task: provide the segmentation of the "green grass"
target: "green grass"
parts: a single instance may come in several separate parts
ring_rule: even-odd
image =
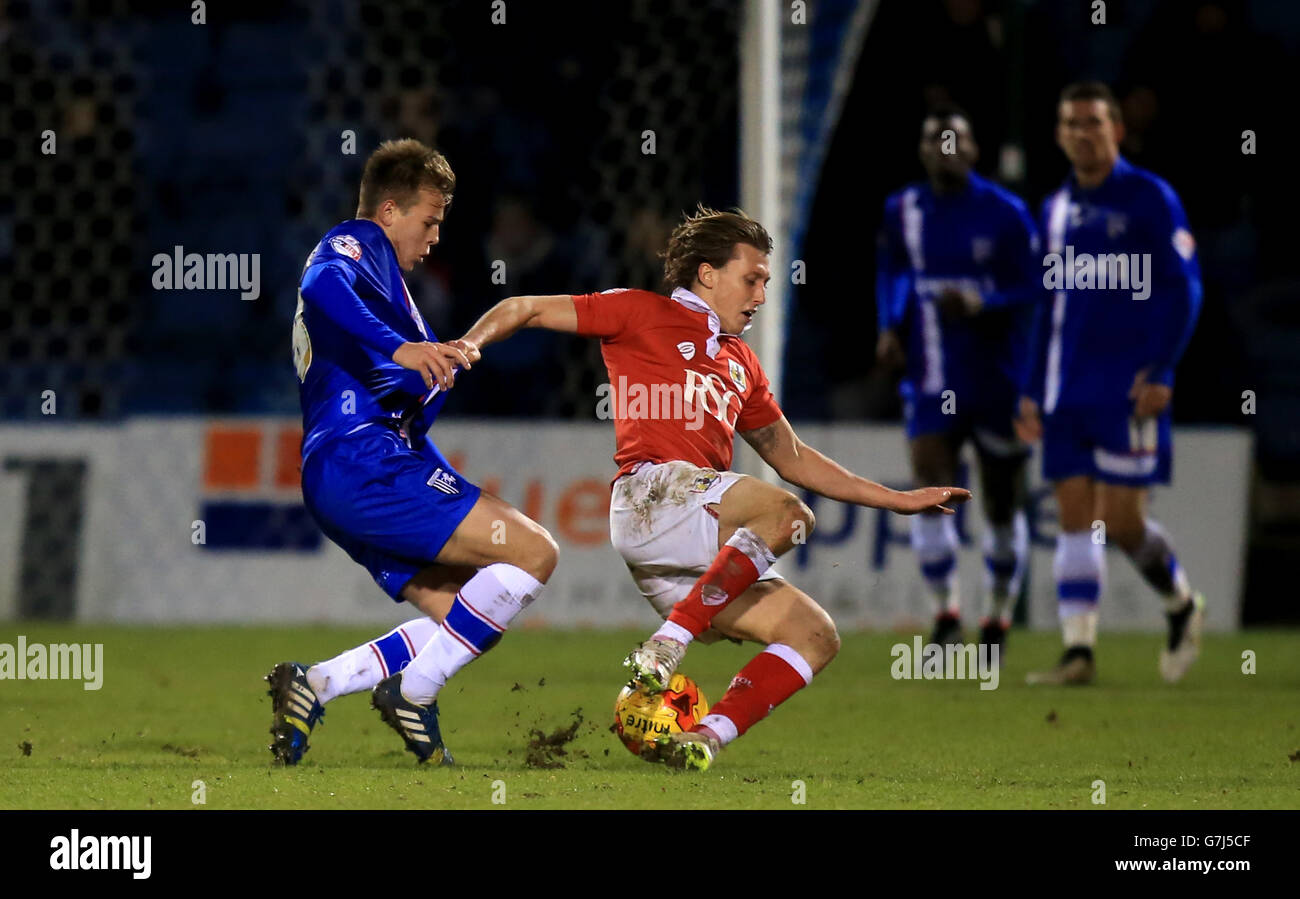
[[[315,661],[374,636],[374,631],[333,628],[166,629],[24,626],[6,626],[0,641],[14,643],[20,630],[30,643],[103,642],[104,689],[92,693],[73,681],[0,681],[0,808],[192,808],[193,780],[205,781],[207,809],[426,808],[492,809],[494,782],[504,781],[506,808],[792,808],[793,781],[804,781],[808,808],[1092,808],[1093,781],[1104,780],[1109,809],[1300,808],[1300,702],[1300,655],[1296,632],[1258,631],[1207,638],[1201,659],[1181,685],[1164,685],[1155,670],[1159,636],[1103,634],[1098,655],[1099,681],[1090,688],[1027,688],[1024,672],[1053,664],[1060,650],[1056,635],[1013,632],[1007,667],[996,690],[980,691],[977,682],[895,681],[889,677],[891,644],[911,638],[893,634],[846,634],[841,655],[812,685],[726,751],[708,774],[676,774],[636,760],[608,731],[624,653],[642,635],[630,633],[519,631],[458,676],[441,696],[443,732],[460,765],[454,769],[418,767],[361,695],[333,702],[300,767],[272,768],[267,747],[270,716],[261,676],[279,659]],[[714,700],[757,647],[693,647],[683,667]],[[553,730],[571,723],[578,707],[586,717],[559,770],[531,768],[525,760],[529,729]],[[1243,675],[1241,655],[1255,651],[1259,673]]]

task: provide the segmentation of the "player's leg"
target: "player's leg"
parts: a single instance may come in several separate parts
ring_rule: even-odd
[[[1100,517],[1105,522],[1107,539],[1123,550],[1149,585],[1161,596],[1168,623],[1168,641],[1160,656],[1159,666],[1162,676],[1170,682],[1180,679],[1198,656],[1204,602],[1203,597],[1193,591],[1188,578],[1174,551],[1169,537],[1162,527],[1146,515],[1148,487],[1100,482],[1098,489]]]
[[[757,582],[713,618],[712,627],[725,636],[760,643],[767,647],[742,668],[722,697],[692,732],[661,740],[647,759],[676,766],[707,769],[720,749],[743,734],[810,682],[837,655],[841,642],[831,617],[811,598],[782,579]]]
[[[959,541],[953,516],[935,512],[925,512],[911,517],[911,544],[930,597],[933,627],[929,643],[939,645],[962,642],[958,572]],[[953,431],[934,431],[917,435],[909,441],[910,458],[915,481],[919,484],[956,484],[961,439]]]
[[[1028,456],[1022,445],[1012,441],[992,440],[977,432],[982,501],[987,526],[984,541],[986,605],[981,624],[980,643],[998,647],[1000,661],[1004,656],[1006,636],[1027,567],[1029,546],[1028,525],[1024,507],[1027,490],[1026,471]]]
[[[513,619],[536,599],[557,563],[558,549],[547,531],[495,496],[480,492],[472,507],[463,516],[437,552],[438,564],[477,569],[448,600],[445,589],[430,593],[419,584],[403,588],[403,597],[442,615],[441,625],[403,670],[376,685],[371,704],[420,762],[451,764],[451,757],[441,741],[437,696],[448,680],[459,670],[495,646]]]
[[[442,624],[402,671],[380,681],[372,695],[372,703],[421,761],[444,758],[437,730],[436,693],[456,669],[494,645],[512,618],[533,600],[555,567],[557,548],[545,530],[499,499],[486,494],[460,476],[431,442],[423,440],[414,448],[387,427],[372,426],[347,441],[338,441],[314,453],[303,465],[304,498],[323,530],[371,572],[377,583],[395,600],[411,599],[437,610],[436,601],[416,587],[406,591],[419,572],[432,564],[477,569],[447,603]]]
[[[471,567],[434,564],[420,570],[402,590],[402,596],[424,614],[394,628],[384,635],[307,669],[306,678],[322,706],[340,696],[371,690],[383,679],[404,669],[414,656],[431,639],[459,590],[477,571]]]
[[[434,565],[416,572],[401,594],[424,614],[403,623],[382,636],[311,666],[293,662],[280,662],[266,677],[273,706],[272,743],[270,748],[276,759],[286,764],[297,764],[308,747],[307,740],[315,725],[324,718],[326,704],[341,696],[373,690],[382,680],[404,669],[419,650],[431,639],[455,596],[465,582],[475,574],[475,568]],[[385,566],[390,571],[402,563],[391,559]]]
[[[624,661],[636,681],[650,689],[663,689],[692,641],[709,629],[712,619],[763,576],[778,557],[808,538],[816,522],[809,507],[788,491],[747,476],[714,472],[687,466],[670,466],[665,476],[671,479],[689,477],[692,472],[706,472],[703,477],[714,479],[697,498],[716,520],[719,540],[712,561],[683,598],[676,603],[662,626]]]
[[[400,695],[408,702],[423,706],[431,705],[448,679],[461,668],[496,645],[512,620],[538,596],[558,561],[558,548],[547,531],[499,498],[483,492],[436,556],[438,564],[477,571],[452,592],[450,582],[438,585],[417,582],[403,590],[404,597],[441,618],[442,624],[412,659],[400,677]]]
[[[325,704],[343,695],[372,690],[383,680],[404,669],[439,629],[439,623],[462,585],[476,573],[474,568],[437,565],[420,566],[359,545],[340,535],[341,545],[373,574],[377,582],[396,599],[405,598],[425,614],[401,624],[384,635],[310,667],[294,662],[278,663],[267,677],[273,708],[271,753],[284,764],[296,764],[308,747],[306,738],[325,715]]]
[[[1095,676],[1094,650],[1099,616],[1098,607],[1104,581],[1104,545],[1094,539],[1093,523],[1097,518],[1096,485],[1092,476],[1076,475],[1057,481],[1053,486],[1058,509],[1060,532],[1058,536],[1054,563],[1059,615],[1065,652],[1057,667],[1049,671],[1029,674],[1028,682],[1032,684],[1086,684]]]

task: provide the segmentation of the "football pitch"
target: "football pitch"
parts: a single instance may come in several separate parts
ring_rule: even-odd
[[[978,681],[893,680],[891,646],[911,642],[911,634],[846,634],[841,654],[813,684],[728,749],[708,773],[674,773],[630,755],[610,731],[613,701],[623,681],[620,660],[643,633],[520,630],[456,677],[441,695],[442,729],[457,767],[419,767],[369,705],[368,694],[331,702],[300,766],[273,767],[267,747],[271,713],[261,677],[279,660],[318,661],[375,636],[383,628],[138,628],[20,625],[28,643],[103,643],[103,689],[88,692],[79,681],[0,680],[0,807],[8,809],[799,809],[1300,809],[1300,655],[1295,631],[1250,631],[1206,637],[1201,658],[1181,684],[1165,685],[1156,672],[1160,635],[1103,634],[1098,644],[1098,682],[1085,688],[1026,687],[1025,672],[1053,664],[1061,650],[1057,634],[1014,631],[998,689],[980,690]],[[715,701],[757,646],[716,645],[692,647],[681,668]],[[1253,652],[1257,674],[1242,673],[1245,652]]]

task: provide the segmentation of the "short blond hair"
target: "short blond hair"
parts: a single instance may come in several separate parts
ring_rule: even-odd
[[[446,203],[450,204],[455,188],[456,179],[449,163],[443,155],[415,139],[387,140],[374,151],[366,162],[361,181],[358,214],[363,217],[373,216],[384,201],[392,198],[403,212],[416,202],[422,189],[437,191],[443,195]]]

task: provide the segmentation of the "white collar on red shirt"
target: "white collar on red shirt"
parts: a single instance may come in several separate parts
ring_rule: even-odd
[[[711,335],[707,341],[706,348],[707,355],[711,358],[715,358],[719,350],[720,320],[716,312],[698,296],[686,288],[678,287],[671,294],[672,299],[693,310],[707,313]],[[749,329],[750,323],[743,329],[742,334]]]

